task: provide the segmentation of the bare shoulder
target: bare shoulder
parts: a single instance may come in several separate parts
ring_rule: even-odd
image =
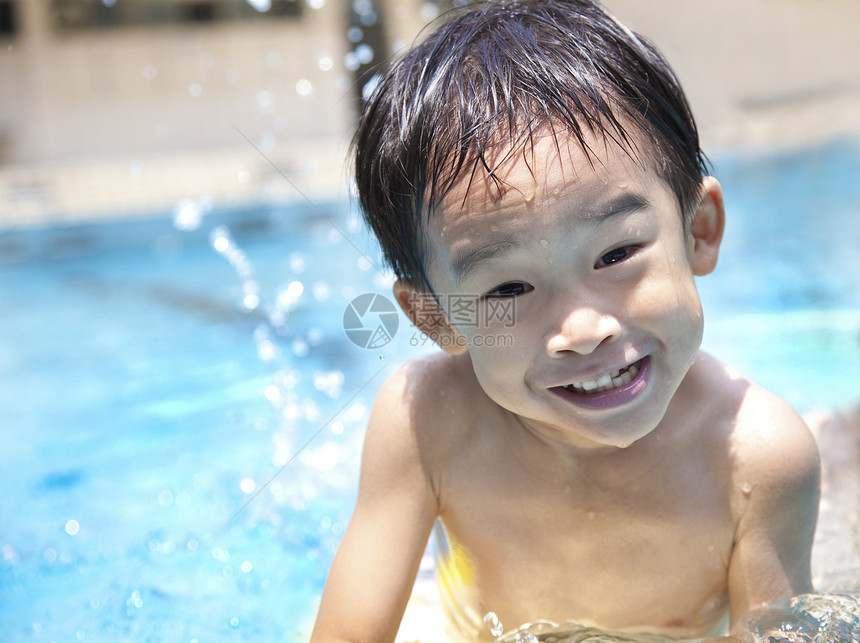
[[[441,352],[410,360],[398,368],[382,385],[374,403],[365,440],[365,459],[374,459],[376,454],[389,455],[387,461],[400,461],[404,467],[420,464],[437,489],[435,482],[445,464],[455,451],[458,442],[474,423],[483,393],[476,381],[470,364],[465,356],[453,357]]]
[[[715,412],[725,416],[731,427],[731,440],[734,453],[743,463],[775,469],[781,466],[780,459],[795,464],[804,463],[814,465],[818,459],[816,444],[811,432],[801,416],[783,399],[750,380],[736,370],[705,353],[700,353],[695,366],[700,370],[699,378],[701,387],[708,392],[709,405]]]
[[[780,488],[788,490],[797,486],[817,482],[820,471],[820,459],[816,441],[804,420],[789,404],[779,397],[754,383],[750,383],[739,409],[733,444],[739,469],[750,474],[762,484],[775,490]]]
[[[436,430],[442,420],[446,424],[468,421],[475,397],[481,391],[467,357],[462,355],[453,357],[443,352],[439,352],[413,359],[400,366],[382,386],[375,402],[375,410],[378,406],[389,417],[395,416],[417,430],[426,430],[430,425]]]
[[[820,462],[816,441],[802,417],[783,399],[710,356],[704,356],[710,382],[723,408],[728,410],[729,441],[734,479],[744,511],[750,498],[770,504],[793,501],[812,504],[817,502]]]

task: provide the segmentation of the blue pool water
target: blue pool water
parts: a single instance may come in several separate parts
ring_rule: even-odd
[[[262,205],[251,213],[215,209],[198,220],[166,215],[143,221],[0,234],[0,419],[5,443],[0,455],[0,627],[2,641],[198,641],[300,641],[307,635],[325,575],[352,508],[364,423],[376,389],[399,362],[431,347],[418,345],[404,317],[392,342],[378,349],[363,349],[347,339],[342,326],[346,303],[363,292],[389,293],[390,279],[375,269],[376,253],[350,205],[337,203],[297,207]],[[729,224],[718,272],[699,281],[706,315],[705,347],[806,411],[848,406],[860,397],[860,145],[841,142],[780,154],[726,155],[713,159],[728,200]]]

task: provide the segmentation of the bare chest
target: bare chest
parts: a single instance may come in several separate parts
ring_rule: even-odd
[[[561,622],[572,620],[609,629],[647,628],[662,631],[704,632],[722,617],[727,608],[727,570],[734,530],[729,500],[721,485],[704,483],[683,469],[628,482],[620,488],[602,490],[587,480],[556,480],[552,475],[539,481],[523,479],[512,466],[503,475],[487,475],[486,484],[474,483],[462,489],[443,517],[449,536],[460,557],[460,566],[468,566],[468,592],[478,612],[496,611],[511,626],[539,619]]]

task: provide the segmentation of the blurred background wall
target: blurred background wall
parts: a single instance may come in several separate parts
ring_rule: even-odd
[[[413,41],[422,26],[454,1],[394,0],[0,0],[0,228],[163,213],[183,198],[205,197],[220,203],[299,198],[298,189],[312,199],[345,195],[345,156],[361,91],[376,64]],[[840,0],[606,0],[607,6],[629,25],[650,37],[666,54],[685,86],[700,124],[706,147],[796,144],[821,137],[857,134],[860,129],[860,38],[860,1]]]

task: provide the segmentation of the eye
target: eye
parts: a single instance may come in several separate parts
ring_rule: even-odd
[[[490,298],[507,298],[516,297],[530,292],[533,288],[528,284],[521,282],[508,282],[494,288],[486,293],[485,297]]]
[[[622,262],[628,259],[638,250],[638,246],[623,246],[612,250],[604,254],[595,265],[595,268],[599,268]]]

